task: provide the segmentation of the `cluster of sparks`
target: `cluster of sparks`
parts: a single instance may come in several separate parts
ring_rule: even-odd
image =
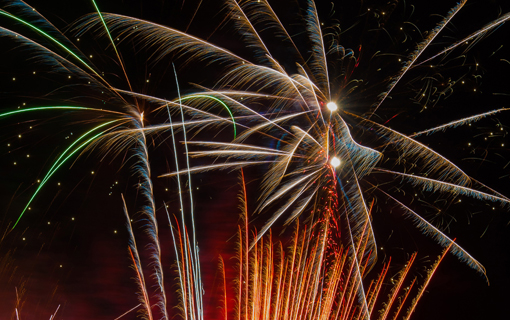
[[[449,251],[480,273],[486,274],[483,266],[437,227],[423,217],[392,188],[395,181],[420,191],[442,194],[450,201],[466,196],[508,207],[510,199],[472,178],[455,164],[420,141],[420,137],[466,125],[508,110],[503,108],[474,115],[410,134],[402,133],[382,123],[377,116],[393,92],[413,68],[443,56],[495,29],[510,19],[510,12],[426,59],[419,59],[429,46],[463,7],[467,0],[457,4],[402,63],[400,70],[386,81],[386,89],[364,110],[351,105],[349,97],[362,87],[354,76],[360,62],[354,51],[339,45],[336,37],[325,36],[315,3],[309,0],[303,20],[309,46],[303,51],[267,1],[228,0],[225,19],[234,24],[254,54],[254,59],[245,58],[219,46],[178,30],[137,18],[110,13],[102,13],[93,0],[96,11],[75,24],[78,35],[93,31],[107,37],[125,78],[126,90],[113,86],[79,49],[48,21],[23,1],[14,1],[0,10],[0,16],[18,24],[20,32],[0,26],[0,33],[27,47],[56,73],[62,73],[79,80],[103,102],[100,108],[89,103],[67,105],[57,102],[53,105],[17,109],[0,114],[0,121],[48,111],[81,112],[94,115],[96,124],[81,134],[71,136],[72,142],[55,160],[10,228],[14,229],[30,208],[40,191],[58,170],[86,151],[98,149],[107,157],[128,153],[143,201],[141,207],[151,258],[146,267],[139,251],[126,204],[125,207],[130,240],[129,252],[139,287],[139,306],[147,319],[170,319],[160,244],[156,202],[154,198],[149,138],[169,136],[173,148],[175,172],[159,173],[157,177],[176,177],[181,216],[166,214],[174,242],[180,299],[179,311],[184,319],[202,320],[204,311],[200,261],[193,211],[192,174],[214,170],[241,170],[249,166],[261,166],[265,171],[254,212],[272,215],[258,233],[250,230],[244,175],[241,181],[242,218],[245,223],[238,231],[236,297],[234,306],[228,304],[228,285],[225,279],[224,318],[278,320],[321,319],[372,319],[389,266],[385,264],[378,277],[366,285],[363,281],[376,264],[378,248],[372,221],[373,209],[385,200],[413,221],[416,227],[444,248],[444,253],[432,267],[421,287],[407,276],[417,254],[412,256],[397,278],[380,313],[380,319],[409,318],[441,259]],[[157,62],[176,56],[187,61],[217,65],[222,77],[213,89],[200,87],[190,94],[180,94],[173,100],[148,95],[134,90],[115,41],[118,37],[154,51],[153,57]],[[279,42],[289,46],[294,69],[291,73],[270,49],[276,40],[265,41],[260,30],[271,30]],[[292,245],[286,251],[280,242],[273,242],[271,227],[284,218],[284,226],[296,221]],[[194,139],[207,130],[232,132],[228,141]],[[213,164],[192,166],[190,160],[200,157],[214,158]],[[33,37],[23,36],[23,31],[29,30]],[[409,298],[413,285],[415,298]],[[176,82],[179,74],[173,68]]]

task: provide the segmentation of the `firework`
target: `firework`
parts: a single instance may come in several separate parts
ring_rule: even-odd
[[[337,26],[325,24],[314,1],[306,1],[302,15],[291,16],[268,1],[228,0],[224,9],[224,23],[239,32],[249,52],[238,53],[186,32],[141,19],[118,14],[101,12],[94,1],[95,11],[71,26],[76,36],[92,35],[107,42],[113,53],[122,81],[108,79],[77,46],[30,6],[19,0],[0,9],[0,15],[16,27],[0,27],[2,35],[30,50],[32,56],[54,73],[80,79],[80,86],[51,88],[64,97],[70,90],[71,98],[48,95],[54,104],[7,111],[0,116],[0,121],[45,112],[79,112],[87,119],[80,135],[64,149],[49,168],[9,229],[15,228],[56,172],[87,151],[99,150],[104,159],[124,156],[123,166],[130,163],[140,195],[149,259],[139,252],[126,202],[124,208],[129,224],[129,253],[138,286],[139,304],[146,318],[170,318],[166,284],[153,182],[154,173],[149,160],[152,141],[165,141],[169,137],[173,170],[165,175],[158,167],[158,177],[176,177],[180,216],[176,218],[167,213],[175,251],[180,297],[179,309],[183,318],[202,319],[204,312],[202,279],[195,224],[191,174],[215,170],[233,170],[257,165],[263,172],[254,212],[272,216],[258,232],[250,236],[246,190],[242,197],[245,226],[239,231],[235,318],[294,319],[317,318],[365,319],[373,316],[389,264],[385,264],[380,275],[371,283],[363,284],[370,270],[374,268],[380,251],[373,216],[395,208],[414,223],[416,227],[480,273],[485,274],[484,267],[442,230],[423,215],[417,201],[405,194],[431,194],[448,208],[463,196],[508,207],[510,199],[474,179],[457,165],[420,139],[506,112],[508,108],[493,109],[423,129],[410,131],[408,126],[393,125],[405,107],[397,106],[400,96],[410,92],[421,111],[436,106],[454,87],[451,83],[442,88],[434,83],[435,77],[421,65],[442,66],[456,60],[462,47],[466,50],[510,19],[510,14],[506,13],[440,49],[433,46],[465,7],[466,0],[454,5],[428,34],[398,55],[399,65],[382,77],[370,71],[369,66],[388,53],[361,43],[354,50],[341,46],[343,34]],[[172,70],[172,85],[177,91],[172,100],[165,95],[149,95],[134,86],[120,48],[125,43],[147,50],[155,64],[167,61]],[[381,319],[396,318],[421,297],[430,278],[426,279],[413,300],[407,275],[417,255],[413,254],[397,280],[381,313]],[[180,93],[178,75],[201,64],[210,66],[219,77],[212,86],[197,85]],[[276,225],[288,225],[295,221],[306,227],[296,227],[289,253],[271,241],[271,228]],[[229,318],[227,274],[223,274],[225,318]],[[191,158],[214,157],[214,163],[194,166]],[[377,12],[378,23],[386,22],[385,12]],[[369,17],[369,8],[363,7],[360,17]],[[174,68],[173,59],[183,63]],[[417,37],[416,30],[405,35]]]

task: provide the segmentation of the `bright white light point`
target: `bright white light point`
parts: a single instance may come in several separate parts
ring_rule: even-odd
[[[327,103],[327,107],[331,112],[332,110],[332,112],[337,110],[338,108],[337,104],[334,102],[331,102]]]
[[[330,162],[331,166],[333,166],[335,168],[339,166],[340,164],[340,159],[336,157],[333,157]]]

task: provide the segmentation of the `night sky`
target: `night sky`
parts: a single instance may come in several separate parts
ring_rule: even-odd
[[[121,197],[123,193],[136,232],[145,244],[137,178],[128,151],[116,153],[97,147],[73,157],[54,174],[34,200],[16,227],[12,227],[52,163],[73,139],[91,128],[99,116],[94,112],[40,111],[0,118],[0,162],[0,319],[14,319],[18,295],[21,320],[46,319],[59,307],[56,319],[115,319],[138,304],[137,290],[128,250],[128,235]],[[455,198],[455,203],[445,203],[443,198],[402,187],[405,196],[421,204],[423,216],[440,227],[486,267],[489,286],[483,277],[451,255],[443,262],[411,319],[505,319],[510,285],[510,207],[467,197]],[[377,121],[402,132],[411,133],[464,117],[510,106],[510,27],[507,23],[474,42],[453,51],[446,58],[411,70],[378,113]],[[343,101],[352,108],[369,106],[385,88],[384,80],[399,70],[398,59],[409,55],[421,39],[420,35],[433,28],[456,4],[455,0],[316,1],[325,30],[341,30],[340,45],[354,50],[360,57],[356,77],[366,82]],[[3,35],[0,39],[0,107],[3,112],[46,105],[107,105],[100,93],[82,86],[82,80],[58,71],[38,52]],[[200,253],[205,289],[206,319],[220,319],[221,313],[217,308],[218,257],[221,253],[227,260],[232,256],[238,216],[239,173],[223,171],[196,174],[192,178]],[[508,137],[510,113],[503,112],[474,123],[425,137],[420,140],[456,164],[472,177],[506,196],[510,196],[510,141]],[[223,12],[217,0],[109,0],[97,2],[102,11],[129,15],[183,30],[226,48],[248,59],[254,57],[231,25],[223,21]],[[119,48],[135,91],[173,100],[177,95],[172,63],[176,66],[181,93],[191,93],[197,86],[213,87],[222,68],[202,62],[170,57],[166,61],[152,62],[152,51],[128,41],[119,41]],[[65,34],[113,86],[128,89],[114,52],[106,38],[94,32],[76,35],[81,26],[73,23],[85,14],[95,12],[90,1],[26,1]],[[373,217],[374,230],[381,249],[377,271],[390,255],[395,262],[393,272],[397,272],[412,252],[418,251],[418,261],[414,273],[420,275],[441,252],[441,247],[418,230],[389,204],[382,202]],[[175,291],[174,254],[164,203],[173,215],[179,211],[174,179],[156,177],[174,170],[171,141],[162,134],[148,140],[157,213],[160,223],[163,264],[166,269],[167,292]],[[418,61],[422,61],[510,11],[508,0],[470,0]],[[297,5],[305,6],[306,1],[276,0],[275,9],[284,22],[288,22],[299,46],[306,45],[300,36],[305,28],[296,22],[299,12]],[[264,168],[254,167],[246,170],[250,199],[255,202]],[[35,39],[37,34],[0,15],[0,27],[14,30]],[[232,133],[229,128],[215,132],[199,132],[195,138],[228,140]],[[292,70],[295,61],[285,61],[286,49],[268,36],[283,67]],[[252,217],[254,226],[260,227],[270,216],[268,212]],[[284,243],[289,230],[277,224]],[[192,165],[211,163],[209,159],[192,159]],[[417,92],[432,92],[429,100],[418,97]],[[147,124],[157,124],[157,116],[147,117]],[[0,1],[0,8],[10,11],[7,5],[12,1]],[[121,319],[136,319],[135,310]],[[176,304],[176,297],[170,294],[169,305]],[[445,93],[434,102],[441,89]]]

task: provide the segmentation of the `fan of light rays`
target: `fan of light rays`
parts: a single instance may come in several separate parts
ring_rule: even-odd
[[[354,56],[354,51],[338,46],[338,38],[330,43],[323,34],[320,16],[313,1],[308,1],[303,23],[308,39],[308,47],[300,49],[276,14],[268,1],[229,1],[229,16],[254,54],[253,59],[241,58],[236,54],[205,41],[150,22],[112,14],[105,15],[106,23],[119,33],[141,39],[140,44],[146,46],[151,45],[160,60],[170,53],[220,65],[224,71],[214,90],[206,90],[240,113],[232,112],[240,129],[236,139],[230,142],[212,141],[188,141],[192,157],[215,157],[215,163],[191,168],[192,173],[218,169],[234,170],[245,165],[262,165],[266,171],[262,180],[257,205],[257,212],[270,212],[272,216],[258,234],[256,240],[261,238],[277,220],[284,218],[287,225],[321,199],[323,187],[334,185],[336,193],[343,199],[338,214],[345,217],[353,239],[362,235],[362,226],[372,220],[366,205],[372,199],[391,194],[390,187],[370,182],[377,175],[380,182],[383,172],[390,183],[398,176],[402,184],[431,193],[441,193],[450,201],[460,195],[508,206],[510,199],[473,179],[457,165],[430,147],[418,140],[420,136],[456,128],[508,110],[504,108],[473,115],[417,132],[407,133],[390,128],[372,116],[383,110],[387,99],[415,65],[419,64],[423,52],[434,49],[429,47],[462,9],[465,1],[452,8],[440,22],[404,61],[399,72],[387,79],[387,89],[376,97],[371,107],[365,110],[357,110],[351,105],[344,105],[345,97],[336,97],[332,92],[356,93],[356,86],[342,91],[347,86],[336,80],[349,74],[332,75],[331,65],[339,60],[347,69],[355,62],[357,67],[364,62]],[[287,43],[292,53],[285,58],[292,59],[296,66],[295,71],[288,71],[281,66],[289,61],[280,60],[272,53],[276,40],[268,38],[266,30],[271,30],[281,43]],[[474,33],[437,54],[435,58],[451,52],[464,41],[471,40],[495,29],[510,18],[507,13]],[[451,239],[439,229],[426,223],[417,223],[416,227],[445,247],[452,245]],[[455,245],[454,254],[484,275],[484,267],[463,249]],[[368,246],[372,249],[369,266],[375,261],[377,251],[376,242],[370,222],[367,231]],[[185,173],[178,170],[161,176],[167,177]],[[86,26],[91,28],[95,19],[88,19]],[[390,195],[397,201],[405,203],[398,195]],[[249,94],[251,99],[241,100],[242,94]],[[244,117],[251,113],[261,117]],[[136,31],[129,31],[134,26],[138,26]],[[163,38],[168,42],[164,44],[160,42]]]

